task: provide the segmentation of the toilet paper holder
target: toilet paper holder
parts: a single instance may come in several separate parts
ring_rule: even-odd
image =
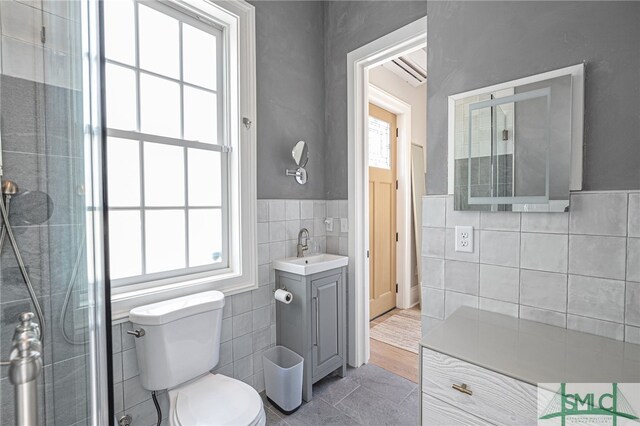
[[[273,296],[277,302],[280,302],[285,304],[289,304],[293,301],[294,295],[285,288],[279,288],[281,289],[276,289],[274,292],[274,296]]]

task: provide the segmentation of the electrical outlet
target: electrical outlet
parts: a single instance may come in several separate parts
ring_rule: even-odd
[[[349,232],[348,231],[348,219],[346,218],[341,218],[340,221],[340,232],[345,233]]]
[[[474,234],[472,226],[455,226],[455,252],[466,252],[471,253],[475,250],[473,249],[474,241]]]
[[[326,231],[332,232],[333,231],[334,219],[332,218],[325,218]]]

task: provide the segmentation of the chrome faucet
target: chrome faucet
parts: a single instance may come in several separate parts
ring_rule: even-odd
[[[299,232],[298,236],[297,253],[297,257],[299,258],[304,256],[304,251],[308,250],[308,245],[309,233],[308,229],[304,228],[302,228]],[[304,244],[302,244],[302,240],[304,234],[305,237]]]

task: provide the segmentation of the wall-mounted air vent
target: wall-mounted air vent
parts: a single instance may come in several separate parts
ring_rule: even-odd
[[[396,74],[412,86],[417,87],[425,83],[427,78],[426,67],[426,49],[423,48],[409,53],[383,64],[382,66]]]

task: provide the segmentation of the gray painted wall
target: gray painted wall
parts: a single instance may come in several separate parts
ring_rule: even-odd
[[[447,194],[447,96],[456,93],[551,70],[586,61],[585,122],[585,157],[584,190],[640,189],[640,142],[640,108],[637,101],[640,97],[640,88],[637,71],[640,67],[638,44],[640,37],[640,3],[634,2],[428,2],[428,101],[427,194]]]
[[[347,182],[347,98],[346,65],[347,53],[356,49],[384,35],[425,16],[427,11],[426,1],[333,1],[325,3],[324,9],[325,45],[325,126],[326,142],[325,165],[325,199],[346,199],[348,191]]]
[[[324,118],[324,67],[323,6],[321,2],[309,1],[251,1],[256,9],[257,120],[258,126],[257,140],[258,150],[258,198],[324,199],[324,159],[325,155]],[[307,168],[309,179],[307,185],[299,185],[294,178],[285,176],[285,169],[295,167],[291,154],[292,147],[298,140],[305,140],[309,145],[310,158]]]
[[[330,2],[308,1],[271,1],[251,0],[256,9],[258,161],[258,198],[311,199],[347,199],[347,183],[346,58],[347,53],[426,15],[426,2],[410,1],[339,1]],[[310,146],[309,181],[305,186],[298,185],[293,178],[284,176],[284,169],[294,167],[289,151],[297,140],[306,140]]]

